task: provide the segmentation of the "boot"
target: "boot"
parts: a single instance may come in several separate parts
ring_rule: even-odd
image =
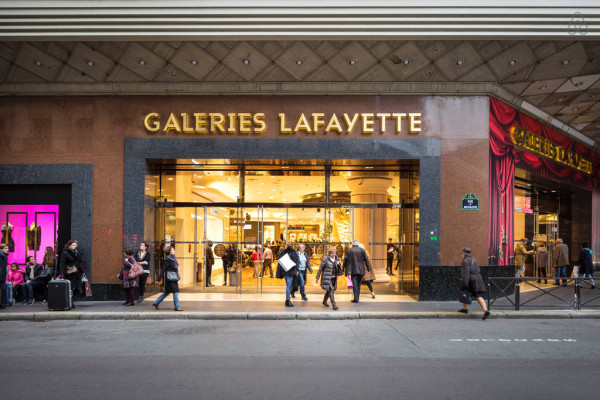
[[[307,301],[308,300],[306,295],[304,295],[306,294],[302,295],[302,299],[303,301]]]
[[[339,308],[336,303],[333,303],[332,306],[333,306],[333,310],[338,310]]]
[[[285,305],[287,307],[294,307],[294,306],[291,302],[290,300],[286,300]]]
[[[325,301],[324,299],[323,304],[325,307],[329,307],[329,305],[326,299]]]

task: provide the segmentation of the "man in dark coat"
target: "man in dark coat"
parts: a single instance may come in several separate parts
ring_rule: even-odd
[[[480,273],[480,268],[476,259],[472,257],[470,249],[466,247],[462,249],[463,260],[461,266],[461,275],[460,290],[464,292],[468,292],[471,296],[475,298],[481,307],[484,314],[482,319],[485,320],[490,317],[490,313],[483,298],[483,296],[486,290],[485,284]],[[463,303],[462,308],[457,311],[467,314],[468,312],[467,303]]]
[[[4,243],[0,243],[0,299],[4,296],[5,285],[7,274],[7,268],[6,270],[7,264],[8,252],[9,250],[8,245]],[[0,309],[4,309],[6,307],[0,304]]]
[[[350,275],[352,280],[354,297],[351,301],[355,303],[359,302],[361,280],[366,270],[371,271],[371,265],[365,250],[359,247],[359,240],[354,239],[351,248],[348,249],[343,265],[346,277]]]
[[[297,252],[293,248],[291,244],[288,244],[286,248],[281,251],[277,256],[277,259],[280,260],[283,256],[287,254],[291,260],[295,265],[287,271],[282,267],[281,262],[278,262],[278,266],[276,272],[276,278],[281,279],[285,279],[286,283],[286,296],[285,307],[294,307],[290,299],[291,294],[292,286],[294,279],[297,275],[298,271],[297,266],[299,262]]]
[[[396,246],[392,244],[392,238],[388,238],[387,255],[387,264],[386,273],[391,276],[394,275],[392,271],[393,267],[394,254],[396,253]]]
[[[214,264],[214,256],[212,248],[213,243],[211,242],[213,241],[208,241],[206,249],[206,287],[211,287],[215,285],[212,285],[211,277],[212,273],[212,267]]]
[[[594,268],[592,258],[592,250],[589,248],[587,243],[581,243],[581,250],[579,258],[579,272],[578,277],[583,278],[590,278],[589,282],[593,290],[595,287],[595,283],[593,279]],[[579,287],[583,287],[583,280],[578,283]]]

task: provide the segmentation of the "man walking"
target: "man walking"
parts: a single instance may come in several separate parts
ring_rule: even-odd
[[[386,273],[391,276],[393,276],[393,265],[394,255],[396,251],[396,247],[392,244],[392,238],[388,238],[387,255],[387,264]]]
[[[371,265],[365,250],[359,247],[359,241],[355,238],[352,243],[352,247],[348,249],[343,265],[346,277],[350,275],[352,280],[354,297],[351,301],[354,303],[358,303],[360,294],[361,282],[362,278],[365,273],[365,267],[367,271],[371,271]]]
[[[272,264],[273,258],[273,253],[271,248],[266,244],[264,246],[265,249],[263,255],[263,264],[261,276],[264,276],[267,269],[268,269],[270,274],[270,278],[273,278]]]
[[[208,241],[206,249],[206,287],[211,287],[215,286],[212,283],[211,279],[212,271],[212,267],[214,264],[214,256],[212,248],[213,243],[212,241]]]
[[[564,244],[562,239],[558,238],[554,249],[553,256],[553,263],[555,270],[555,275],[557,278],[561,277],[566,278],[566,270],[569,263],[569,254],[568,245]],[[559,279],[556,279],[554,285],[559,285]],[[567,281],[566,279],[561,279],[564,286]]]

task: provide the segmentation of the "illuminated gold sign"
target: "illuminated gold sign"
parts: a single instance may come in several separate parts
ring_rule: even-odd
[[[303,114],[294,118],[289,117],[284,113],[278,113],[278,130],[281,135],[302,134],[348,134],[357,128],[365,135],[376,133],[382,134],[389,130],[398,134],[402,132],[403,126],[409,134],[417,134],[421,132],[421,113],[355,113],[331,114],[319,113]],[[260,134],[267,131],[266,113],[191,113],[171,114],[165,119],[158,113],[148,113],[144,120],[145,129],[149,132],[204,134]]]
[[[523,129],[522,127],[517,126],[511,128],[511,136],[513,144],[535,154],[575,169],[585,173],[591,175],[593,171],[593,166],[591,162],[575,152],[566,150],[560,146],[529,131]]]

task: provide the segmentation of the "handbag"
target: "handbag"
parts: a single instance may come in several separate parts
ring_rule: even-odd
[[[237,263],[234,262],[233,264],[227,267],[227,271],[230,273],[235,273],[237,270]]]
[[[285,253],[278,261],[279,263],[286,272],[296,265],[294,261],[292,261],[288,253]]]
[[[347,278],[347,285],[348,289],[353,288],[353,284],[352,279],[350,275],[348,275]]]
[[[459,298],[459,302],[465,304],[470,304],[472,303],[471,298],[468,292],[466,291],[460,291]]]
[[[82,276],[82,280],[84,288],[85,297],[92,297],[92,293],[91,284],[88,279],[84,272],[84,274]]]
[[[67,266],[66,271],[66,273],[67,275],[72,274],[77,272],[77,268],[74,264],[73,266]]]
[[[136,263],[132,264],[134,265],[129,264],[131,265],[128,275],[129,280],[130,279],[134,279],[139,276],[143,274],[144,272],[143,268],[138,264]]]
[[[179,276],[178,272],[172,271],[167,271],[166,276],[166,280],[169,281],[173,281],[175,282],[180,280],[180,276]]]
[[[45,267],[40,274],[40,277],[43,278],[47,278],[52,276],[53,274],[53,272],[50,267]]]

